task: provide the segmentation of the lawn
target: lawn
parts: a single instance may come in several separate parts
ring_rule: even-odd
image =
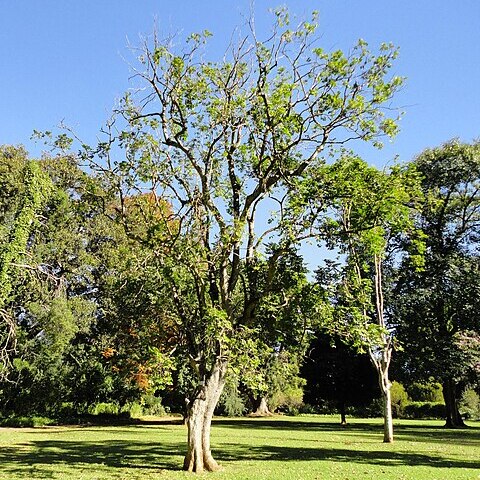
[[[389,480],[445,480],[480,479],[480,424],[471,423],[471,428],[451,431],[443,429],[441,421],[396,421],[395,426],[396,441],[391,445],[383,444],[381,420],[352,419],[347,427],[338,426],[338,417],[312,416],[288,417],[279,416],[265,419],[247,418],[235,419],[217,418],[214,422],[212,443],[215,456],[225,469],[221,472],[201,475],[213,479],[256,479]],[[195,478],[192,474],[180,471],[186,431],[178,420],[158,420],[136,425],[28,428],[22,429],[0,428],[0,479],[63,479],[86,480],[114,479],[118,480]]]

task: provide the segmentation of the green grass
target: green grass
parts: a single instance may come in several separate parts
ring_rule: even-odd
[[[338,426],[338,417],[302,416],[298,417],[276,417],[264,419],[233,419],[219,418],[214,421],[212,441],[214,455],[224,468],[222,472],[201,475],[213,479],[253,479],[308,480],[312,479],[359,480],[445,480],[480,479],[480,425],[472,423],[470,428],[458,430],[443,430],[441,421],[396,421],[395,426],[396,441],[390,445],[382,443],[382,428],[380,420],[351,419],[347,427]],[[190,479],[194,476],[181,471],[186,429],[178,421],[160,420],[137,425],[27,428],[23,429],[0,428],[0,479],[52,479],[95,480],[106,479],[126,480],[147,479]]]

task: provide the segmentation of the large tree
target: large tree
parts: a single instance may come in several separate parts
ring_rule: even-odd
[[[15,273],[23,264],[30,237],[38,222],[38,216],[49,198],[53,189],[50,179],[42,170],[39,164],[26,158],[26,153],[23,149],[3,146],[0,150],[0,170],[2,174],[2,194],[0,200],[2,207],[0,215],[0,240],[2,244],[0,248],[0,378],[7,375],[15,348],[16,338],[16,322],[11,313],[6,308],[14,295]]]
[[[418,213],[417,225],[424,233],[426,246],[424,271],[414,271],[405,264],[399,271],[397,285],[393,293],[394,307],[393,311],[398,335],[404,346],[401,354],[406,372],[414,378],[426,380],[432,377],[442,383],[447,415],[445,425],[452,427],[464,425],[458,410],[457,401],[460,383],[468,376],[472,362],[466,349],[478,335],[480,331],[478,272],[479,267],[478,244],[480,230],[480,145],[451,141],[443,146],[425,151],[412,161],[421,174],[425,201]]]
[[[135,77],[139,91],[126,95],[105,130],[106,138],[95,148],[85,148],[83,154],[92,166],[103,173],[117,193],[121,212],[128,211],[128,199],[149,191],[156,202],[167,202],[171,208],[163,215],[143,216],[150,232],[158,230],[166,233],[161,242],[147,241],[165,280],[174,308],[169,313],[169,323],[177,329],[178,353],[183,352],[196,377],[188,399],[188,448],[183,468],[190,471],[215,470],[219,467],[210,450],[210,431],[213,412],[223,388],[228,364],[232,356],[254,346],[252,325],[258,305],[271,289],[277,263],[289,245],[282,245],[269,254],[264,247],[282,222],[284,198],[292,180],[331,153],[337,145],[356,140],[379,142],[379,136],[396,134],[396,119],[389,117],[391,108],[382,109],[402,83],[400,77],[388,77],[396,51],[391,45],[381,45],[378,55],[371,54],[362,40],[347,55],[340,51],[328,53],[319,47],[315,36],[316,16],[293,27],[286,10],[279,10],[272,31],[266,40],[259,40],[251,22],[245,35],[238,34],[220,61],[208,61],[205,46],[210,33],[192,34],[184,45],[174,38],[163,41],[156,35],[140,49]],[[265,259],[269,273],[261,289],[255,288],[254,277],[258,257]],[[268,207],[277,211],[265,227]],[[125,221],[126,231],[136,234]]]
[[[45,157],[38,161],[28,160],[28,155],[22,148],[3,147],[0,168],[3,174],[0,200],[4,206],[1,224],[6,233],[1,255],[3,295],[2,306],[15,329],[18,350],[10,358],[12,365],[8,372],[7,382],[0,384],[3,396],[2,409],[24,414],[39,413],[55,414],[58,406],[63,402],[71,400],[71,386],[76,384],[72,377],[79,371],[80,360],[84,360],[82,345],[73,342],[78,333],[87,331],[94,318],[95,306],[93,302],[95,291],[93,272],[96,266],[92,252],[93,239],[105,233],[97,220],[103,215],[102,208],[92,200],[93,183],[87,174],[78,168],[71,156]]]

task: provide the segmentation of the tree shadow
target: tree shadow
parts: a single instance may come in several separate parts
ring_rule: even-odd
[[[135,469],[143,475],[156,471],[181,469],[185,444],[182,440],[154,443],[149,441],[129,440],[88,441],[56,439],[43,440],[36,435],[46,433],[44,429],[32,431],[31,443],[0,448],[0,463],[2,474],[25,476],[29,469],[34,469],[34,478],[44,479],[52,477],[51,465],[73,467],[101,468],[105,466],[120,469]],[[478,469],[480,465],[478,461],[465,460],[413,452],[402,452],[378,449],[372,451],[343,448],[328,448],[326,442],[321,443],[315,440],[303,442],[301,448],[275,445],[253,445],[242,443],[226,443],[227,436],[223,435],[214,447],[214,456],[221,462],[234,462],[255,459],[262,461],[312,461],[347,462],[361,464],[373,464],[385,466],[428,466],[440,468],[451,468]],[[366,422],[353,423],[345,427],[326,422],[316,422],[286,419],[235,419],[217,418],[214,425],[227,428],[241,428],[246,430],[257,429],[288,430],[294,435],[295,431],[352,432],[356,437],[365,435],[371,437],[371,432],[381,433],[381,426]],[[478,444],[480,437],[480,427],[463,430],[447,430],[440,427],[417,425],[399,425],[396,429],[397,437],[407,441],[418,441],[463,444],[467,445]],[[167,419],[154,422],[149,421],[142,424],[162,429],[181,424],[181,419]],[[127,428],[115,427],[114,432],[123,431],[127,433],[143,426],[139,424]],[[88,426],[81,429],[97,431],[99,427]]]
[[[154,444],[145,442],[133,441],[121,441],[117,440],[96,442],[55,440],[39,440],[28,443],[29,450],[18,447],[3,447],[0,451],[0,462],[2,474],[26,474],[25,467],[35,468],[35,478],[51,478],[52,474],[49,465],[68,465],[69,467],[82,465],[105,466],[116,468],[141,469],[146,471],[177,470],[181,468],[185,445],[181,443]]]
[[[391,467],[398,466],[427,466],[441,468],[453,468],[478,469],[480,465],[479,461],[457,460],[448,458],[417,453],[384,451],[363,451],[335,448],[301,448],[278,446],[253,446],[233,444],[223,444],[217,451],[217,458],[221,461],[239,461],[253,458],[264,461],[278,461],[282,462],[295,461],[314,461],[344,462],[362,464],[372,464]]]
[[[325,432],[334,431],[338,432],[351,430],[368,431],[378,431],[380,425],[375,425],[370,422],[357,422],[343,426],[338,423],[315,421],[307,421],[287,419],[281,417],[261,418],[251,417],[253,418],[226,418],[216,417],[214,420],[214,425],[242,429],[261,429],[292,430],[319,431]]]
[[[249,419],[215,418],[214,425],[242,429],[267,429],[287,431],[310,431],[344,433],[352,432],[357,436],[369,436],[370,432],[383,435],[383,427],[381,423],[375,424],[371,422],[355,422],[345,425],[329,422],[295,420],[275,417],[270,419],[261,419],[253,418]],[[448,429],[441,425],[426,425],[413,423],[411,424],[394,424],[394,435],[398,438],[410,441],[443,443],[452,442],[468,445],[478,443],[480,439],[480,429],[477,425],[459,429]]]

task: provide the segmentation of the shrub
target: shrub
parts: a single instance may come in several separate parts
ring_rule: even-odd
[[[480,420],[480,398],[477,392],[473,389],[469,388],[464,391],[460,403],[460,413],[467,419]]]
[[[400,418],[403,416],[405,407],[409,401],[408,395],[404,387],[401,383],[394,381],[392,384],[390,392],[391,396],[392,412],[392,416],[395,418]]]
[[[314,410],[312,413],[325,415],[336,414],[338,413],[338,409],[335,401],[319,399],[317,404],[311,405],[313,404],[304,404],[299,408],[304,409],[305,407],[308,411],[309,408]],[[302,413],[308,413],[307,411]]]
[[[69,419],[75,417],[78,413],[72,402],[63,402],[58,408],[56,413],[56,417],[63,420],[64,419]]]
[[[0,426],[5,427],[19,428],[28,427],[40,427],[55,424],[54,420],[47,417],[35,416],[30,417],[24,416],[12,416],[0,420]]]
[[[424,383],[417,382],[413,383],[407,387],[407,392],[410,398],[414,401],[423,402],[444,403],[443,394],[443,390],[441,384],[433,381],[428,382]]]
[[[121,409],[120,412],[121,414],[125,414],[130,418],[138,418],[144,415],[144,410],[141,404],[137,402],[126,403]]]
[[[410,418],[417,419],[440,418],[444,418],[446,414],[445,406],[443,403],[431,402],[412,402],[405,406],[404,411],[405,417]]]
[[[319,413],[318,409],[315,405],[307,404],[309,403],[305,403],[301,405],[299,409],[299,413],[304,414],[315,414]]]
[[[165,416],[167,412],[162,404],[162,399],[152,394],[146,394],[142,399],[141,403],[143,410],[143,415],[161,416]]]
[[[219,412],[224,415],[233,417],[240,416],[244,415],[247,409],[243,397],[239,394],[238,387],[238,381],[234,378],[229,378],[222,393],[219,403]]]
[[[114,403],[108,403],[102,402],[90,406],[88,409],[88,413],[92,415],[99,416],[115,416],[120,413],[120,409],[118,404]]]
[[[356,409],[356,415],[361,417],[372,418],[377,418],[383,416],[383,402],[382,398],[377,398],[372,401],[368,406],[364,407],[360,407]]]
[[[269,407],[272,412],[277,410],[282,411],[286,413],[294,415],[298,414],[299,410],[303,402],[303,389],[299,387],[292,386],[287,388],[283,391],[278,391],[273,394],[269,399]]]

